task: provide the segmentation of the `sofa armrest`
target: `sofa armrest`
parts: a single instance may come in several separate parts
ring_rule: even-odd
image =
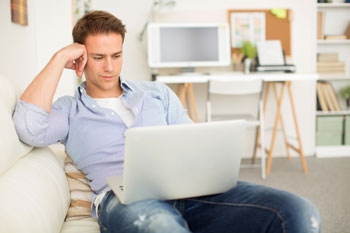
[[[60,232],[69,204],[69,191],[66,177],[62,168],[57,161],[53,152],[48,148],[36,148],[20,159],[10,168],[0,176],[0,198],[1,202],[0,215],[1,222],[0,227],[0,232],[13,233],[23,232],[32,233],[55,233]]]

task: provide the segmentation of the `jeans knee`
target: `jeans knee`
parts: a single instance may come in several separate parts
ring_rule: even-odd
[[[286,217],[285,222],[286,220],[286,232],[317,233],[321,232],[321,218],[319,213],[316,207],[308,200],[304,198],[297,196],[292,196],[289,200],[284,207],[284,214]]]
[[[139,232],[157,232],[162,233],[171,232],[175,229],[178,229],[180,233],[181,231],[186,232],[186,231],[183,225],[182,227],[179,221],[178,222],[175,216],[165,212],[156,212],[158,213],[153,213],[149,215],[145,214],[143,214],[139,215],[137,219],[133,222],[134,227],[138,228]]]

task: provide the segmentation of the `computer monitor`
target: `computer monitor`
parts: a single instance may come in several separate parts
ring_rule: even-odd
[[[230,41],[229,28],[228,24],[198,23],[194,24],[164,23],[150,23],[147,28],[148,50],[148,63],[151,68],[168,68],[179,67],[184,68],[207,67],[227,66],[230,65]]]

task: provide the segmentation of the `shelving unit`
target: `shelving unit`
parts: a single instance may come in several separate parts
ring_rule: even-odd
[[[345,81],[350,80],[350,76],[342,75],[319,75],[319,80],[328,81],[332,81],[343,80]]]
[[[350,45],[350,39],[345,39],[347,40],[319,40],[317,41],[318,45],[324,45],[322,44],[326,45],[328,44],[337,45]]]
[[[350,111],[344,110],[346,111],[336,112],[329,112],[317,111],[316,114],[318,116],[331,116],[346,115],[350,115]]]
[[[317,53],[338,53],[339,61],[345,62],[345,74],[319,74],[319,80],[332,82],[331,83],[337,95],[343,86],[350,85],[350,39],[334,40],[323,40],[317,39]],[[325,35],[339,35],[344,34],[348,24],[350,23],[350,3],[317,3],[317,12],[320,11],[324,13],[324,17],[323,20],[324,26],[323,30]],[[350,145],[324,146],[316,146],[316,157],[329,157],[350,156]],[[324,116],[350,116],[350,110],[346,110],[345,102],[338,94],[338,99],[342,110],[337,112],[328,112],[316,111],[316,118]]]
[[[348,3],[318,3],[317,6],[319,8],[344,8],[349,7],[350,9],[350,4]]]

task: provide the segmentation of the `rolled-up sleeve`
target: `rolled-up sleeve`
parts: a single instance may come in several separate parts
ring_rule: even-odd
[[[70,99],[66,97],[61,97],[52,105],[50,114],[48,113],[42,108],[36,105],[29,103],[25,102],[21,100],[17,103],[15,111],[13,115],[13,119],[15,126],[16,130],[20,140],[30,145],[40,147],[47,146],[59,142],[63,140],[67,137],[69,126],[69,122],[68,118],[69,114],[69,110],[72,103]]]

